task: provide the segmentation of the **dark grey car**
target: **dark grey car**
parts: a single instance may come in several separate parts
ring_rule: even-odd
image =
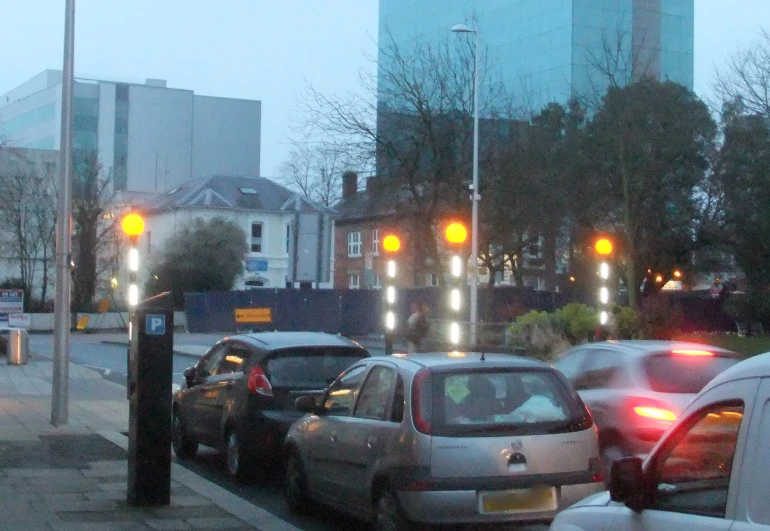
[[[287,436],[286,499],[291,510],[302,511],[313,499],[376,523],[376,529],[408,530],[413,523],[438,524],[472,524],[549,521],[560,509],[604,488],[597,436],[589,413],[563,375],[546,364],[516,356],[454,353],[425,353],[369,358],[353,365],[331,386],[318,406],[312,396],[298,399],[298,408],[315,411],[293,425]]]
[[[343,337],[322,333],[300,332],[266,332],[238,335],[226,338],[214,345],[198,363],[185,371],[186,382],[174,393],[172,435],[174,451],[181,458],[189,458],[195,455],[199,443],[225,450],[228,471],[232,476],[241,477],[256,467],[264,469],[277,465],[284,437],[291,424],[303,415],[295,409],[295,399],[300,395],[319,394],[345,369],[360,359],[369,357],[368,351],[356,343]]]
[[[566,352],[555,364],[570,381],[590,410],[599,430],[599,438],[605,469],[609,470],[612,462],[619,458],[649,452],[663,433],[709,381],[728,368],[740,361],[737,354],[714,346],[671,341],[609,341],[578,346]]]

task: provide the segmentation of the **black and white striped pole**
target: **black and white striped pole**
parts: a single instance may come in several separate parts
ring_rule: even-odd
[[[137,275],[139,267],[139,258],[137,246],[138,237],[144,232],[144,221],[141,216],[135,213],[130,213],[123,218],[122,227],[129,240],[128,263],[129,280],[128,285],[128,303],[131,310],[138,304],[139,298],[139,293],[137,279]]]
[[[384,297],[384,324],[385,354],[390,356],[393,352],[393,339],[396,327],[396,296],[397,274],[397,265],[396,256],[401,246],[400,239],[396,236],[391,234],[385,237],[383,241],[383,248],[387,257],[385,268]]]
[[[610,266],[608,261],[613,249],[612,242],[606,238],[601,238],[596,243],[595,248],[600,260],[599,267],[600,286],[598,294],[599,310],[599,323],[602,328],[607,326],[609,319],[609,312],[610,294],[609,290]]]
[[[454,346],[459,345],[462,336],[460,323],[461,319],[461,312],[463,305],[462,296],[462,292],[464,285],[465,273],[461,256],[461,248],[467,238],[467,230],[463,224],[454,222],[448,225],[445,234],[448,245],[452,252],[450,263],[449,302],[450,315],[449,334],[449,342]]]

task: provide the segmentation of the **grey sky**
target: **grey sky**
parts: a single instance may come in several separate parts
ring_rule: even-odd
[[[218,2],[195,0],[77,0],[76,45],[76,74],[80,76],[140,82],[149,77],[167,79],[169,86],[194,90],[197,94],[258,99],[263,101],[262,175],[273,177],[288,151],[286,136],[291,136],[290,121],[297,109],[296,96],[303,91],[306,79],[326,94],[358,89],[359,70],[372,67],[363,54],[376,51],[378,4],[377,0],[222,0]],[[0,48],[2,55],[0,94],[47,68],[62,68],[63,0],[2,0],[0,11]],[[725,56],[756,38],[761,25],[770,30],[770,0],[695,0],[695,90],[700,96],[708,96],[714,65],[720,65]]]

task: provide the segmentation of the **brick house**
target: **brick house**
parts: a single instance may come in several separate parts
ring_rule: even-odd
[[[358,190],[358,174],[351,172],[343,174],[343,192],[341,201],[335,206],[334,253],[334,289],[378,289],[382,287],[385,270],[386,257],[382,250],[382,240],[390,233],[398,234],[402,245],[398,257],[398,267],[399,285],[406,287],[414,287],[414,270],[409,251],[410,246],[408,235],[395,210],[395,202],[388,199],[388,195],[380,185],[377,177],[369,177],[363,190]]]

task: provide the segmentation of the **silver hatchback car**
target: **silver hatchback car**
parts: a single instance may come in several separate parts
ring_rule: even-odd
[[[298,398],[297,408],[311,413],[292,425],[286,439],[286,473],[285,498],[291,511],[302,512],[315,500],[376,524],[375,529],[409,530],[413,524],[458,524],[550,521],[558,511],[604,488],[597,433],[588,410],[562,374],[546,364],[516,356],[453,352],[408,354],[369,358],[352,365],[327,390],[320,404],[312,395]]]

